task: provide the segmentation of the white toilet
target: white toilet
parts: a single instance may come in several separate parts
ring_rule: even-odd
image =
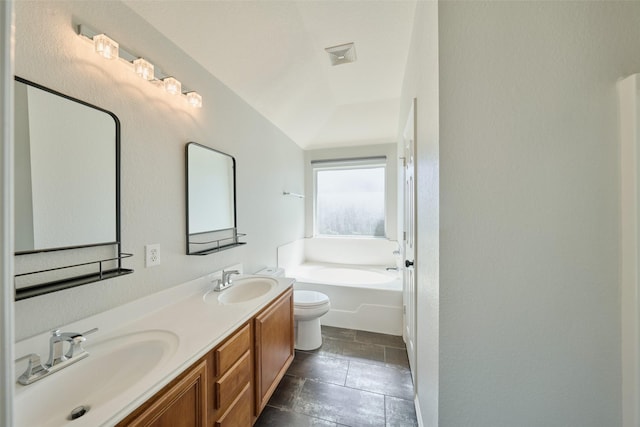
[[[327,295],[316,291],[294,290],[294,311],[295,333],[295,348],[299,350],[313,350],[319,348],[322,344],[320,317],[327,313],[331,309],[330,301]],[[277,277],[285,276],[283,268],[266,267],[255,274]]]
[[[320,317],[327,313],[330,309],[330,302],[328,296],[320,292],[314,291],[298,290],[294,290],[294,310],[295,332],[295,348],[299,350],[313,350],[319,348],[322,344]]]

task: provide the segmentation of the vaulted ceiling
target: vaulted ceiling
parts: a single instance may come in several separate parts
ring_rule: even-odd
[[[279,128],[304,149],[334,146],[346,146],[394,142],[398,128],[399,100],[412,29],[415,1],[392,0],[250,1],[193,1],[175,0],[155,1],[131,0],[124,3],[166,36]],[[332,66],[325,48],[355,42],[357,62]]]

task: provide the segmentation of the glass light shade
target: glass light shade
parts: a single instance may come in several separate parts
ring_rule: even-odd
[[[169,93],[174,95],[182,93],[181,92],[181,82],[172,77],[168,77],[164,79],[163,79],[165,86],[165,90]]]
[[[197,108],[201,108],[202,106],[202,96],[200,95],[196,92],[188,92],[186,95],[187,100],[189,104],[190,105]]]
[[[145,80],[154,80],[154,65],[142,58],[140,58],[133,61],[135,73]]]
[[[119,44],[105,35],[101,34],[93,37],[95,52],[105,58],[109,59],[113,59],[118,58],[119,54]]]

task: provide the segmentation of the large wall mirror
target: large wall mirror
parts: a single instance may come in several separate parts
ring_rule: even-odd
[[[16,77],[15,91],[15,251],[20,254],[91,245],[113,243],[118,242],[117,203],[117,122],[113,115],[97,108],[57,94]]]
[[[119,167],[119,120],[112,113],[16,76],[15,86],[15,255],[23,255],[108,245],[117,245],[116,269],[120,268]],[[74,278],[74,286],[78,286],[78,280]],[[96,269],[103,270],[102,265],[98,265]]]
[[[238,239],[236,223],[235,182],[235,160],[232,156],[194,142],[186,144],[187,248],[187,255],[202,255],[237,246],[241,244]]]

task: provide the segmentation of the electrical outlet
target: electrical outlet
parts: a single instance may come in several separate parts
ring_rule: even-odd
[[[161,264],[160,255],[160,244],[150,244],[145,246],[145,267],[157,266]]]

